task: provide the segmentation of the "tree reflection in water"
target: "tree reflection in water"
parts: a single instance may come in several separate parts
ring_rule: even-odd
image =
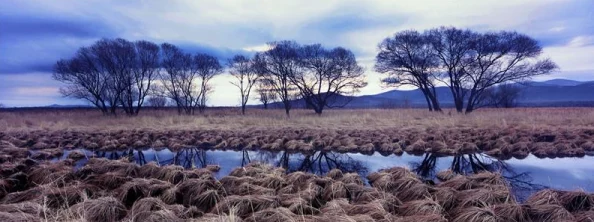
[[[447,160],[451,159],[451,163],[449,169],[458,174],[466,175],[479,173],[487,171],[500,173],[508,182],[511,187],[512,191],[518,195],[523,196],[522,194],[529,193],[546,188],[547,187],[539,184],[532,183],[532,179],[529,172],[524,172],[518,173],[508,164],[505,161],[497,159],[481,153],[473,154],[457,155],[453,157],[440,157],[435,154],[427,153],[421,162],[414,162],[410,164],[413,171],[423,178],[432,180],[435,178],[438,159],[443,160]]]
[[[252,160],[271,164],[277,167],[281,167],[287,169],[288,172],[292,172],[299,171],[308,172],[320,175],[324,175],[333,169],[339,169],[344,172],[355,172],[362,176],[367,175],[368,169],[363,162],[352,158],[347,154],[343,154],[330,152],[318,151],[309,154],[293,153],[283,151],[279,152],[263,151],[259,151],[254,154]],[[247,151],[243,151],[244,153],[242,160],[242,164],[251,162],[250,155]]]
[[[116,159],[127,158],[139,165],[143,165],[151,162],[155,162],[160,165],[168,165],[173,164],[181,166],[185,168],[203,168],[212,163],[207,157],[207,150],[196,148],[187,148],[176,152],[169,152],[173,156],[160,157],[159,152],[151,149],[147,150],[140,150],[130,149],[126,151],[96,151],[94,156],[112,159]]]
[[[288,172],[301,171],[314,173],[319,175],[323,175],[333,169],[339,169],[344,172],[356,172],[362,176],[366,176],[368,172],[368,168],[361,161],[353,159],[347,154],[319,151],[308,154],[292,153],[283,151],[279,152],[263,151],[253,151],[241,150],[241,163],[218,163],[228,167],[244,166],[254,161],[263,162],[287,169]],[[196,148],[187,148],[176,152],[161,152],[150,149],[148,150],[140,150],[130,149],[126,151],[113,151],[109,152],[101,151],[97,151],[94,153],[96,157],[102,157],[110,159],[116,159],[127,158],[139,165],[143,165],[149,162],[155,162],[161,165],[166,165],[173,164],[182,166],[186,168],[193,168],[195,167],[202,168],[214,163],[207,157],[208,150]],[[230,153],[230,155],[236,155],[236,153]]]
[[[289,172],[300,171],[323,175],[333,169],[339,169],[344,172],[355,172],[364,177],[368,174],[368,164],[375,164],[354,159],[348,154],[319,151],[311,153],[294,153],[283,151],[278,152],[266,151],[251,151],[244,150],[236,152],[230,152],[222,155],[241,155],[241,159],[236,161],[216,162],[222,167],[231,169],[239,166],[243,166],[255,161],[261,162],[284,168]],[[421,177],[428,180],[434,180],[438,170],[444,170],[444,165],[438,166],[438,161],[447,161],[448,168],[456,173],[466,175],[487,171],[500,173],[509,183],[513,191],[517,194],[524,192],[528,193],[545,188],[545,186],[533,183],[529,172],[517,173],[507,162],[482,154],[473,154],[459,155],[452,157],[441,157],[435,154],[425,154],[420,162],[410,162],[411,169]],[[112,152],[95,152],[95,156],[115,159],[128,158],[140,165],[153,161],[161,165],[175,164],[186,168],[203,167],[213,163],[210,151],[197,148],[187,148],[174,153],[168,150],[156,151],[151,149],[143,151],[131,149],[126,151]]]

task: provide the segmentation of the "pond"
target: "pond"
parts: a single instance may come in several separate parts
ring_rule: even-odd
[[[85,149],[75,149],[84,153],[89,157],[102,157],[110,159],[118,159],[126,157],[140,165],[153,162],[163,165],[177,164],[186,168],[201,167],[211,164],[219,165],[221,169],[215,175],[218,179],[229,174],[234,168],[243,166],[253,161],[265,162],[278,167],[284,167],[288,172],[303,171],[322,175],[333,169],[338,168],[345,172],[355,172],[365,178],[368,173],[375,172],[381,169],[399,166],[408,168],[424,179],[436,181],[435,173],[448,169],[461,174],[470,174],[484,171],[499,172],[507,179],[517,197],[521,200],[540,189],[549,188],[561,190],[571,190],[582,189],[589,192],[594,192],[594,157],[541,159],[531,155],[523,159],[499,160],[484,154],[471,154],[441,157],[433,154],[415,155],[406,154],[385,156],[378,153],[371,155],[352,153],[316,152],[308,154],[281,152],[259,151],[206,150],[195,148],[187,148],[176,152],[166,149],[132,149],[124,151],[93,151]],[[88,161],[86,158],[76,161],[76,167],[82,167]],[[65,159],[73,150],[66,150],[62,156],[53,160]]]

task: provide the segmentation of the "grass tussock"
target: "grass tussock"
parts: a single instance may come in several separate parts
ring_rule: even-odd
[[[78,204],[72,206],[72,211],[79,215],[87,221],[92,222],[113,221],[117,221],[122,219],[126,216],[127,212],[126,208],[120,201],[115,198],[111,197],[103,197],[101,198],[88,200]]]
[[[256,148],[273,151],[287,150],[309,152],[316,150],[329,150],[341,152],[351,152],[391,154],[432,152],[442,155],[450,155],[482,151],[502,159],[515,157],[524,158],[531,154],[541,157],[583,156],[594,150],[593,140],[594,110],[579,108],[534,108],[530,109],[486,109],[475,112],[471,115],[447,115],[419,110],[330,110],[322,116],[311,115],[305,110],[295,110],[291,118],[286,118],[279,110],[257,111],[244,116],[235,114],[229,110],[214,110],[209,114],[197,116],[182,116],[166,111],[148,111],[136,117],[108,117],[92,111],[77,110],[49,111],[0,112],[0,128],[4,129],[0,139],[6,155],[0,155],[0,163],[28,156],[28,148],[38,151],[34,157],[40,160],[59,155],[61,148],[83,147],[95,150],[115,150],[128,147],[168,147],[172,149],[191,147],[242,149],[252,150]],[[84,154],[73,151],[68,156],[73,159],[86,158]],[[207,167],[212,172],[218,171],[217,167]]]
[[[495,214],[498,218],[498,221],[515,221],[519,222],[526,221],[531,221],[529,212],[527,206],[518,204],[499,204],[491,206],[491,208]]]
[[[465,222],[469,221],[482,222],[495,222],[499,221],[495,213],[492,209],[486,208],[472,207],[470,207],[463,210],[456,215],[452,221],[457,222]]]
[[[21,159],[9,164],[4,163],[3,175],[8,175],[0,180],[2,195],[0,199],[0,219],[10,221],[23,219],[29,221],[140,221],[144,222],[161,221],[557,221],[588,220],[592,215],[592,194],[580,191],[566,191],[544,190],[534,194],[523,204],[517,203],[510,191],[509,185],[499,174],[487,173],[466,176],[449,174],[436,184],[428,183],[406,168],[395,167],[371,173],[367,177],[369,184],[365,183],[358,174],[343,172],[335,169],[323,176],[302,172],[287,173],[284,169],[260,163],[251,163],[243,167],[234,169],[230,174],[219,179],[213,176],[213,170],[188,169],[172,166],[162,167],[152,164],[142,166],[123,160],[90,159],[88,164],[77,170],[72,170],[73,163],[70,159],[55,163],[37,162],[28,159]],[[41,178],[46,173],[50,179]]]
[[[416,215],[431,214],[442,214],[443,208],[439,203],[433,200],[429,199],[424,199],[420,200],[410,201],[403,204],[399,209],[400,214],[406,216]]]
[[[545,205],[531,206],[529,212],[531,218],[536,221],[575,221],[575,217],[566,209],[559,205],[549,204],[543,204]]]
[[[247,216],[252,213],[266,209],[271,208],[276,208],[279,204],[278,199],[272,196],[253,195],[248,196],[228,196],[222,201],[218,203],[211,209],[210,213],[214,213],[221,214],[219,213],[227,214],[231,213],[233,209],[236,209],[236,214],[243,218]]]

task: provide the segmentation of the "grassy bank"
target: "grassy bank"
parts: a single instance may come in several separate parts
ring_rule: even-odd
[[[151,111],[137,117],[106,117],[92,111],[35,111],[15,113],[1,113],[0,124],[5,128],[0,134],[0,139],[13,146],[41,150],[49,155],[56,150],[78,148],[105,151],[131,148],[166,147],[176,150],[187,147],[196,147],[206,149],[234,149],[312,152],[317,150],[368,153],[379,152],[383,154],[422,153],[430,152],[442,155],[466,154],[480,152],[504,159],[513,157],[523,158],[531,154],[541,157],[578,157],[592,154],[594,150],[594,112],[590,109],[575,108],[571,109],[487,109],[467,115],[427,112],[423,110],[332,110],[319,117],[306,110],[296,110],[291,118],[285,118],[281,110],[254,110],[247,116],[237,115],[234,110],[218,110],[195,116],[180,116],[170,111]]]

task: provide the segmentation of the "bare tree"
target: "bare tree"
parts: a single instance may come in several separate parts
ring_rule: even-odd
[[[241,111],[244,116],[247,103],[250,97],[250,93],[253,87],[258,81],[260,76],[254,66],[254,61],[242,55],[237,55],[228,61],[229,72],[236,80],[230,83],[234,85],[240,90],[241,104]]]
[[[199,78],[200,82],[200,92],[198,98],[197,106],[200,113],[204,112],[206,105],[208,94],[213,91],[212,87],[209,83],[212,78],[219,74],[223,73],[223,68],[216,57],[209,55],[200,53],[194,56],[194,61]]]
[[[550,59],[538,60],[542,50],[537,41],[525,35],[514,32],[478,33],[467,30],[443,27],[427,31],[422,34],[415,31],[407,31],[396,33],[394,38],[384,40],[380,45],[380,52],[377,57],[376,69],[380,72],[391,74],[383,81],[389,84],[407,84],[417,86],[425,95],[429,106],[433,105],[433,109],[440,110],[435,93],[434,81],[441,81],[450,88],[457,111],[462,112],[466,103],[465,113],[469,113],[483,104],[487,96],[483,95],[488,89],[503,83],[524,81],[536,76],[549,73],[558,68]]]
[[[367,85],[363,75],[363,68],[357,64],[354,54],[350,51],[340,47],[328,50],[317,44],[304,46],[300,49],[301,53],[301,64],[304,68],[304,71],[291,76],[290,79],[294,85],[298,88],[301,95],[304,99],[307,106],[313,108],[316,113],[321,115],[324,107],[341,107],[347,104],[351,100],[338,98],[345,95],[352,95],[357,92],[361,88]]]
[[[109,75],[103,71],[101,66],[89,48],[83,47],[78,50],[76,55],[71,59],[63,59],[58,61],[54,67],[52,78],[66,84],[65,86],[60,88],[60,93],[65,96],[74,98],[87,100],[89,102],[99,109],[100,109],[103,114],[109,114],[109,105],[103,96],[107,88]]]
[[[277,98],[277,93],[271,88],[268,80],[266,79],[261,79],[258,81],[258,85],[256,91],[258,95],[257,99],[263,104],[264,109],[268,109],[270,103],[276,102]]]
[[[165,107],[167,104],[167,99],[166,97],[158,96],[152,96],[147,99],[147,101],[149,106],[154,107],[160,107],[158,108]]]
[[[188,114],[193,114],[194,108],[198,102],[201,90],[199,89],[197,84],[198,78],[196,67],[191,54],[184,53],[177,47],[171,44],[164,43],[161,45],[162,55],[162,66],[165,72],[161,72],[162,88],[161,93],[175,102],[179,114],[183,113]]]
[[[159,55],[160,49],[158,45],[154,43],[146,41],[136,41],[135,46],[136,54],[130,79],[132,84],[128,85],[128,91],[133,93],[126,93],[131,97],[123,100],[128,100],[128,106],[131,114],[138,115],[139,112],[144,103],[146,96],[150,94],[151,90],[160,70],[160,59]],[[131,96],[136,95],[136,98]],[[132,103],[129,101],[135,102],[137,103]]]
[[[455,107],[458,112],[463,112],[464,106],[464,100],[468,92],[466,73],[467,67],[472,64],[472,57],[474,42],[477,34],[469,30],[463,30],[452,27],[441,27],[436,29],[432,29],[424,33],[430,40],[432,49],[439,60],[439,67],[441,75],[439,79],[448,86],[453,96]]]
[[[499,108],[510,108],[518,106],[518,100],[522,92],[522,88],[519,84],[505,83],[499,85],[490,87],[484,91],[480,106],[489,106]]]
[[[409,30],[396,33],[393,37],[384,39],[378,46],[380,51],[376,57],[375,70],[381,73],[385,73],[389,76],[381,80],[384,84],[397,86],[402,85],[412,85],[418,87],[424,95],[430,111],[441,111],[435,88],[435,83],[438,75],[435,71],[439,61],[431,49],[430,39],[426,36],[416,31]]]
[[[106,78],[107,86],[103,96],[110,105],[110,113],[115,114],[119,104],[126,104],[124,109],[127,114],[131,113],[130,111],[132,101],[123,101],[125,99],[132,98],[133,91],[131,73],[133,68],[133,64],[136,56],[135,52],[134,43],[119,38],[114,40],[106,39],[101,39],[91,46],[91,50],[102,67],[103,71],[107,73],[108,78]],[[127,106],[129,102],[130,106]]]
[[[166,72],[161,72],[161,88],[158,92],[174,101],[178,109],[178,113],[193,114],[197,108],[201,113],[205,110],[208,93],[212,91],[212,87],[208,82],[215,76],[222,73],[223,69],[216,57],[200,53],[193,56],[191,54],[182,52],[178,47],[168,43],[161,44],[162,56],[162,66]]]
[[[264,52],[256,54],[254,58],[256,67],[259,73],[261,73],[267,81],[267,83],[277,95],[278,99],[283,103],[286,115],[290,117],[291,99],[295,97],[296,89],[291,82],[291,77],[299,75],[302,71],[299,49],[300,46],[295,41],[281,41],[268,43],[270,49]]]
[[[72,59],[63,59],[57,62],[54,68],[53,78],[67,85],[59,90],[65,96],[88,100],[105,114],[116,114],[117,109],[120,105],[129,116],[138,114],[159,68],[158,63],[159,48],[156,44],[146,41],[131,42],[120,38],[116,39],[101,39],[89,47],[81,47]]]
[[[487,89],[501,83],[524,81],[532,77],[549,73],[558,68],[557,65],[549,59],[538,60],[542,50],[537,41],[525,35],[514,32],[482,33],[476,40],[474,46],[473,63],[465,69],[467,77],[468,85],[470,86],[466,109],[466,113],[471,113],[484,97],[483,94]]]

